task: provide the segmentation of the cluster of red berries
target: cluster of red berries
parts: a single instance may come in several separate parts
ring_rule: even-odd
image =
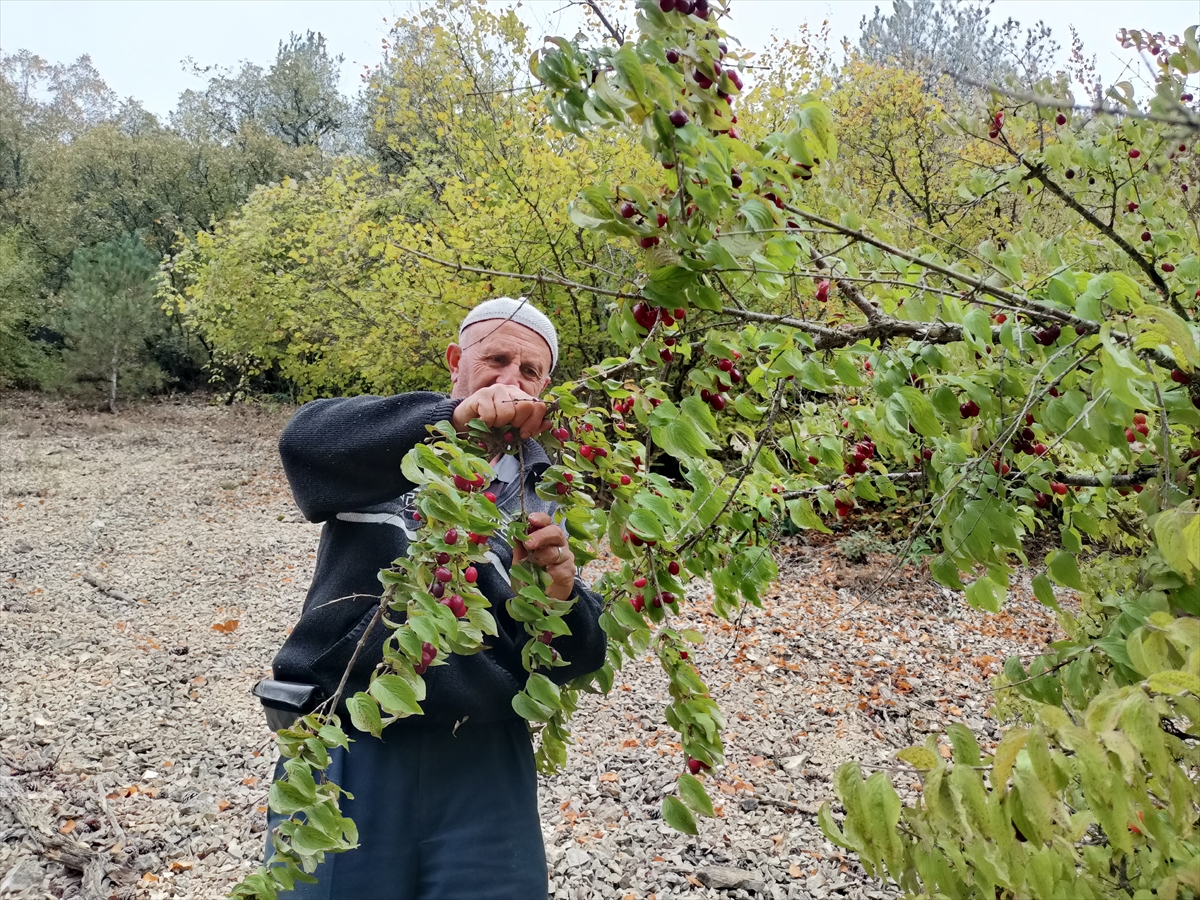
[[[1003,111],[997,110],[991,121],[991,128],[989,131],[989,138],[994,139],[998,137],[1003,125],[1005,117]]]
[[[693,775],[697,775],[703,770],[709,770],[711,766],[695,758],[688,756],[686,762],[689,772]]]
[[[1134,443],[1137,439],[1139,434],[1144,437],[1148,436],[1149,431],[1146,414],[1138,412],[1133,415],[1133,428],[1125,428],[1125,433],[1128,443]]]
[[[663,13],[677,12],[687,15],[694,15],[703,20],[708,20],[710,13],[709,0],[659,0],[659,8]]]
[[[855,508],[855,504],[853,500],[848,501],[844,501],[836,497],[834,503],[836,515],[841,518],[845,517]]]
[[[1057,341],[1061,334],[1062,328],[1057,324],[1053,324],[1037,331],[1034,335],[1034,341],[1041,346],[1051,346]]]
[[[414,671],[419,675],[423,675],[426,671],[428,667],[437,657],[437,650],[430,642],[423,642],[421,652],[421,663],[414,666]]]
[[[845,464],[844,470],[847,475],[853,475],[868,472],[868,461],[874,457],[876,452],[876,447],[870,437],[866,437],[854,445],[853,461]]]
[[[1012,445],[1015,452],[1029,455],[1044,456],[1048,451],[1046,444],[1036,441],[1036,435],[1031,426],[1036,422],[1032,413],[1027,413],[1025,417],[1025,425],[1016,437],[1012,440]]]
[[[471,481],[462,476],[456,474],[453,477],[453,481],[457,489],[468,492],[482,489],[486,483],[483,475],[477,474]]]
[[[962,418],[971,418],[979,416],[981,409],[974,400],[968,400],[959,406],[960,414]]]

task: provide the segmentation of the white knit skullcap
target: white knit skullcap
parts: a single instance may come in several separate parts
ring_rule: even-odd
[[[511,321],[524,326],[537,333],[548,344],[552,357],[551,371],[557,366],[558,346],[556,329],[548,317],[534,306],[527,298],[519,298],[499,297],[482,302],[471,310],[461,322],[459,334],[460,343],[464,331],[472,324],[483,321],[496,320]]]

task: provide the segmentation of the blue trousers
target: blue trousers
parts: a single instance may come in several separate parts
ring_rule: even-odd
[[[450,728],[397,723],[384,730],[381,740],[348,727],[353,742],[349,753],[335,747],[327,777],[354,795],[354,800],[342,799],[343,813],[356,821],[360,847],[345,853],[328,855],[314,873],[318,884],[299,884],[280,898],[322,900],[547,900],[548,874],[537,802],[537,784],[532,745],[524,719],[484,724],[462,723],[453,736]],[[286,818],[272,811],[267,818],[270,830]],[[266,852],[268,860],[274,849],[268,830]],[[274,778],[281,778],[283,759],[279,759]]]

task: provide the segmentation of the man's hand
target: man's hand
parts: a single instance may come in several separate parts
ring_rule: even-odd
[[[546,570],[552,576],[552,585],[546,591],[548,596],[561,601],[569,598],[574,588],[575,570],[575,561],[564,532],[544,513],[533,513],[529,515],[530,536],[523,542],[513,541],[513,561],[519,562],[529,559],[536,565]]]
[[[516,386],[504,384],[495,384],[481,389],[467,397],[455,408],[451,421],[460,435],[467,435],[467,424],[473,419],[478,418],[491,428],[510,426],[519,430],[521,439],[527,439],[550,428],[550,423],[544,421],[546,406],[544,402],[526,393]]]

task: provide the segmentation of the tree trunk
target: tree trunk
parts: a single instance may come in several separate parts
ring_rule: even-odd
[[[111,365],[109,403],[109,411],[114,414],[117,413],[117,406],[116,402],[118,374],[118,357],[115,351],[112,356]]]

